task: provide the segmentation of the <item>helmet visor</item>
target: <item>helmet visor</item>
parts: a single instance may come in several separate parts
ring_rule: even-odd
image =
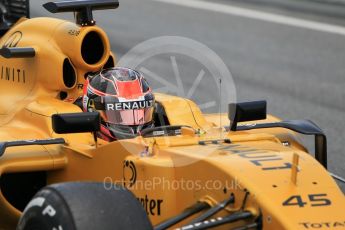
[[[151,121],[152,121],[153,111],[153,107],[149,107],[151,108],[138,109],[134,110],[105,110],[101,112],[101,115],[106,122],[107,120],[107,123],[119,125],[130,125],[128,126],[137,125],[143,125]]]

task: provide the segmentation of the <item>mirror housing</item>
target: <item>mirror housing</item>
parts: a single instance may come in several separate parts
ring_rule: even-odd
[[[249,121],[262,120],[266,119],[267,115],[267,102],[265,101],[254,101],[250,102],[234,103],[229,104],[228,119],[229,117],[230,123],[230,130],[232,131],[236,131],[237,129],[237,123],[240,122]]]
[[[80,113],[72,113],[58,114],[54,114],[52,117],[52,127],[54,131],[55,132],[59,134],[76,133],[92,132],[94,133],[100,130],[100,114],[97,112],[82,112]]]

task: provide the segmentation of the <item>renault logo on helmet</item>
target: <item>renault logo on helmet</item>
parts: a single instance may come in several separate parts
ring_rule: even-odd
[[[154,101],[152,100],[144,100],[142,101],[138,101],[124,102],[110,103],[106,104],[106,110],[110,111],[119,110],[132,110],[149,108],[153,106]]]

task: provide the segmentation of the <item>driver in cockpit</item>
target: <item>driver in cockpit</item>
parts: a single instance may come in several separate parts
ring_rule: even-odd
[[[84,112],[92,112],[99,111],[101,118],[101,130],[98,134],[99,138],[109,141],[113,141],[119,139],[131,138],[139,135],[141,130],[153,127],[153,115],[155,99],[151,88],[141,73],[133,69],[120,67],[117,67],[103,70],[96,74],[88,76],[84,86],[83,103],[83,108]]]

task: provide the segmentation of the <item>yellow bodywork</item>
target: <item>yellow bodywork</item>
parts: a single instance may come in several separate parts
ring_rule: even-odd
[[[180,136],[145,138],[140,137],[108,143],[99,139],[97,148],[91,133],[58,135],[52,131],[51,118],[53,114],[81,112],[79,107],[71,103],[81,96],[85,74],[101,69],[111,55],[109,41],[104,31],[96,26],[81,27],[73,23],[58,19],[42,18],[21,20],[0,39],[0,46],[6,45],[16,32],[20,30],[21,34],[17,47],[34,47],[37,56],[30,58],[7,59],[0,57],[2,72],[0,83],[0,141],[6,141],[63,137],[66,141],[66,145],[27,146],[8,148],[0,160],[0,176],[8,173],[42,171],[47,171],[47,184],[70,181],[91,181],[123,183],[131,190],[143,205],[153,225],[157,224],[180,213],[186,208],[199,201],[206,201],[212,206],[228,198],[232,193],[236,201],[216,216],[225,216],[242,209],[252,212],[256,217],[246,221],[251,224],[255,218],[262,218],[263,229],[345,229],[345,197],[325,168],[316,161],[297,140],[296,134],[281,128],[261,129],[249,131],[228,132],[219,127],[219,114],[203,114],[194,102],[186,99],[162,94],[156,94],[156,100],[164,107],[170,124],[190,126],[198,131],[197,135],[188,128],[183,128]],[[91,31],[95,31],[102,39],[104,46],[104,54],[97,63],[87,64],[82,59],[80,49],[84,36]],[[13,229],[21,213],[0,193],[0,229]],[[66,57],[72,64],[77,77],[72,85],[67,86],[63,74],[62,66]],[[224,226],[219,229],[229,229],[243,225],[245,220]],[[135,179],[127,166],[129,161],[135,166]],[[222,124],[228,124],[227,114],[222,114]],[[230,139],[232,143],[212,142],[220,139]],[[270,116],[264,122],[278,121],[276,117]],[[61,92],[68,93],[62,101],[60,96]],[[301,199],[302,205],[296,204],[296,199]],[[190,218],[178,225],[190,223]],[[297,166],[297,160],[293,165],[293,156],[299,160]],[[206,140],[205,146],[199,143]]]

